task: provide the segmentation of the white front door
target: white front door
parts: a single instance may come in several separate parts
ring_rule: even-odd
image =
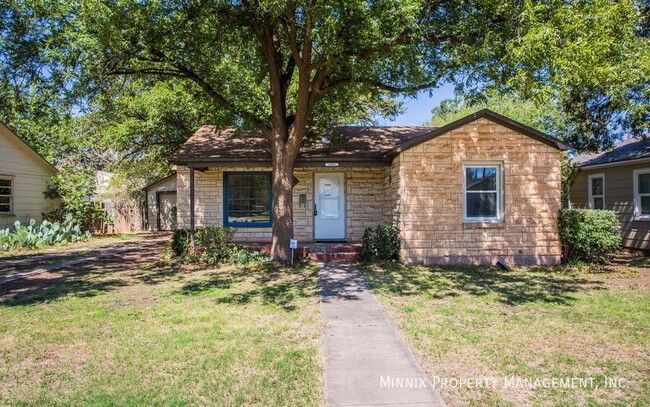
[[[314,180],[315,184],[314,231],[316,240],[341,240],[345,239],[345,194],[344,173],[317,173]]]

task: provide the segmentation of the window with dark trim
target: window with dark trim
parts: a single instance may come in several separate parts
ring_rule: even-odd
[[[224,225],[234,227],[267,227],[271,226],[271,207],[272,203],[271,192],[271,172],[226,172],[224,175]]]
[[[14,193],[13,177],[4,176],[0,176],[0,214],[13,213],[13,191]]]

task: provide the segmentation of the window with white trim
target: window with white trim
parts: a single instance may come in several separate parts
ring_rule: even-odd
[[[600,173],[601,174],[592,174],[588,176],[588,187],[589,209],[605,209],[605,178],[604,174]]]
[[[643,169],[633,171],[634,207],[634,216],[635,220],[650,220],[650,169]]]
[[[14,181],[13,177],[0,176],[0,214],[7,213],[13,213],[13,201],[14,185]]]
[[[466,164],[463,169],[464,173],[464,222],[497,222],[503,220],[503,211],[502,207],[503,201],[502,172],[500,164]]]

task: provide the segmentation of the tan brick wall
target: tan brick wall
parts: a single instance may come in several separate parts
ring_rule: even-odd
[[[481,119],[405,151],[396,158],[391,171],[393,180],[399,178],[399,188],[387,186],[387,201],[385,217],[397,219],[402,239],[401,259],[407,263],[439,264],[444,263],[494,263],[498,260],[509,263],[558,263],[561,252],[556,220],[560,206],[560,152],[554,148],[485,119]],[[505,222],[497,224],[472,224],[463,222],[463,164],[482,161],[502,163],[504,175]]]
[[[401,162],[401,154],[393,159],[391,167],[387,169],[385,176],[384,217],[384,222],[398,226],[400,221],[400,197],[399,193],[401,172],[400,174]]]
[[[374,227],[384,222],[384,199],[385,191],[384,184],[387,168],[358,168],[339,168],[333,170],[310,168],[297,168],[293,174],[300,180],[294,189],[293,198],[294,220],[294,236],[302,242],[313,241],[313,208],[314,200],[313,181],[315,172],[342,172],[346,174],[346,221],[347,225],[346,240],[359,242],[366,227]],[[195,171],[195,223],[197,227],[208,225],[223,225],[223,171],[268,171],[272,169],[263,167],[247,168],[237,168],[228,168],[210,169],[205,172]],[[177,188],[178,228],[189,228],[189,168],[180,166],[177,171]],[[234,238],[239,241],[271,242],[271,228],[238,228]],[[299,202],[299,194],[306,194],[306,204],[302,205]]]

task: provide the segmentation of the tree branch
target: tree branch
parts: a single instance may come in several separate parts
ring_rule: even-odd
[[[392,41],[387,42],[378,46],[359,51],[350,50],[346,50],[338,54],[312,64],[312,68],[317,70],[336,62],[353,57],[358,60],[366,60],[378,54],[403,45],[411,45],[423,40],[430,45],[438,45],[444,42],[454,41],[454,37],[447,36],[431,35],[427,37],[423,37],[410,30],[406,30]]]
[[[342,78],[332,82],[320,89],[319,96],[321,96],[337,88],[351,84],[365,84],[394,93],[411,92],[432,88],[438,84],[438,80],[431,82],[425,83],[418,85],[401,87],[383,83],[377,80],[368,78],[355,79],[351,78]]]
[[[193,81],[201,87],[218,105],[239,117],[249,122],[257,127],[266,134],[270,134],[270,128],[261,120],[250,113],[236,107],[218,92],[208,83],[201,77],[189,68],[179,63],[172,63],[187,78]]]
[[[110,76],[117,75],[156,75],[161,76],[182,78],[186,78],[188,77],[179,71],[159,69],[118,69],[107,72],[105,74]]]

